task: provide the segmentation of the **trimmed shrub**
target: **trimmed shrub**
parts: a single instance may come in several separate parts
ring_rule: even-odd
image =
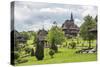
[[[39,60],[43,60],[44,56],[44,42],[43,41],[41,42],[37,42],[35,55],[38,61]]]
[[[52,59],[53,57],[53,56],[55,53],[55,51],[51,49],[49,52],[49,54],[51,57]]]
[[[31,52],[31,56],[32,56],[36,55],[34,53],[34,49],[32,47]]]
[[[69,43],[69,44],[72,49],[76,48],[76,42],[73,42]]]
[[[28,55],[29,54],[31,53],[31,49],[33,49],[28,46],[25,47],[25,51]]]
[[[58,51],[58,47],[54,44],[52,44],[50,49],[54,50],[57,54]]]

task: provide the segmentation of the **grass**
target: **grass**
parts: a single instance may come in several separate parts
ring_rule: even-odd
[[[76,42],[76,46],[78,46],[82,47],[83,44],[83,47],[88,47],[89,45],[89,44],[87,40],[84,40],[80,38],[78,40],[79,43],[77,43],[77,39],[73,39],[74,42]],[[92,40],[94,41],[91,41],[91,45],[92,47],[96,47],[96,40]],[[67,41],[67,45],[72,42],[72,39],[69,39],[65,42],[63,42],[63,46],[64,44],[65,46]]]
[[[19,66],[20,65],[30,65],[43,64],[49,64],[60,63],[64,63],[67,62],[65,63],[74,62],[79,62],[92,61],[96,61],[97,59],[97,54],[96,53],[90,54],[75,54],[75,51],[78,49],[71,49],[63,48],[59,48],[59,52],[54,55],[54,58],[51,58],[49,54],[48,55],[49,49],[47,48],[45,48],[45,55],[44,60],[38,61],[34,55],[33,57],[29,56],[21,59],[26,59],[29,61],[25,63],[16,64]]]

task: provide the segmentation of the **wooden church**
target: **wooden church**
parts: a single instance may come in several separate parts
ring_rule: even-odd
[[[78,32],[79,34],[79,28],[74,22],[73,14],[71,12],[71,16],[70,20],[65,20],[65,21],[62,25],[62,29],[64,32],[66,34],[64,35],[69,37],[73,37],[77,36]]]

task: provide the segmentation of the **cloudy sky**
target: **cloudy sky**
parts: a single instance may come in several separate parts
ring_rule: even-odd
[[[95,6],[89,6],[77,5],[73,5],[59,4],[51,3],[31,2],[16,1],[14,7],[15,10],[14,13],[15,29],[19,31],[19,32],[24,31],[38,31],[38,30],[43,28],[43,26],[46,30],[50,29],[53,24],[54,21],[56,21],[58,26],[61,26],[64,22],[65,20],[70,19],[70,15],[72,11],[74,19],[75,20],[75,24],[77,24],[79,26],[84,22],[83,17],[89,14],[90,15],[93,17],[95,17],[97,14],[97,7]]]

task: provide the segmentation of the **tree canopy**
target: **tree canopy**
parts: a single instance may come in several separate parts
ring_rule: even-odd
[[[96,27],[96,23],[95,19],[92,18],[92,16],[89,16],[89,15],[84,18],[84,23],[81,25],[80,30],[80,36],[85,40],[91,40],[95,39],[95,35],[93,33],[89,32],[89,30]]]
[[[52,43],[54,39],[55,42],[53,43],[58,44],[59,44],[59,45],[63,43],[61,42],[63,42],[65,38],[64,37],[64,33],[61,28],[60,28],[56,26],[52,26],[52,27],[49,31],[47,37],[48,42],[51,43]]]

